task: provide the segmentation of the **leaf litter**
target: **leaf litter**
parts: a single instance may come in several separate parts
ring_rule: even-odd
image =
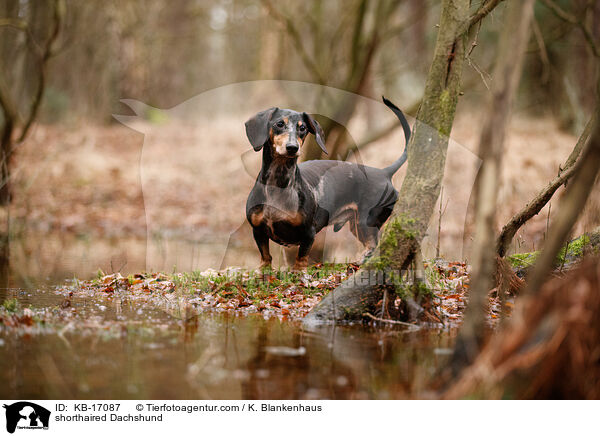
[[[132,320],[122,316],[111,319],[103,314],[107,307],[120,306],[136,303],[138,316],[148,308],[168,313],[168,319],[190,320],[201,313],[227,313],[240,316],[261,316],[266,319],[274,317],[288,321],[299,321],[329,293],[360,267],[354,263],[332,264],[318,264],[310,267],[305,273],[272,270],[261,272],[232,268],[221,271],[214,270],[171,273],[141,273],[124,276],[119,273],[105,274],[99,271],[96,278],[89,280],[77,280],[56,288],[55,294],[63,298],[53,306],[40,309],[7,307],[7,303],[0,308],[0,330],[20,328],[30,333],[42,333],[53,325],[61,325],[66,331],[76,326],[86,330],[105,331],[117,335],[131,327]],[[460,324],[468,299],[470,267],[465,263],[435,259],[425,263],[429,296],[422,304],[425,310],[416,324],[426,324],[436,327],[455,327]],[[490,294],[488,320],[492,325],[500,318],[501,306],[500,299]],[[94,301],[94,311],[83,314],[74,301]],[[271,350],[273,354],[301,352],[292,350]],[[397,308],[401,303],[401,295],[395,295],[393,303]],[[504,306],[509,313],[514,302],[508,301]],[[368,322],[377,323],[384,320],[371,316]],[[169,322],[163,320],[160,327],[167,330]],[[132,321],[134,325],[142,325],[144,321]]]

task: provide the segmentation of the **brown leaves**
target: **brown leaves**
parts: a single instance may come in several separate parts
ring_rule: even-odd
[[[196,311],[232,312],[243,315],[255,313],[267,318],[275,316],[281,319],[301,319],[328,293],[359,268],[357,264],[318,264],[311,267],[308,273],[296,274],[274,270],[267,273],[257,273],[239,270],[212,271],[173,274],[151,273],[136,274],[125,278],[119,273],[102,276],[94,280],[78,283],[77,289],[66,289],[78,295],[129,298],[153,302],[158,305],[179,304],[184,301]],[[421,303],[427,315],[423,320],[430,322],[450,321],[457,323],[461,321],[468,299],[469,266],[462,262],[448,262],[437,260],[430,264],[426,263],[429,285],[434,295]],[[490,319],[496,318],[499,312],[497,302],[490,298]],[[400,298],[393,295],[394,301]]]

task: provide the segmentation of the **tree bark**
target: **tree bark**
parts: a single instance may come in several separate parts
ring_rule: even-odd
[[[512,104],[520,79],[524,55],[529,35],[529,26],[533,13],[533,0],[511,0],[506,7],[503,29],[498,45],[496,65],[493,77],[492,87],[479,145],[479,156],[483,160],[476,188],[476,225],[472,261],[472,273],[469,295],[469,302],[465,314],[465,318],[458,337],[451,364],[452,370],[456,373],[475,358],[483,341],[485,332],[487,297],[488,293],[495,285],[496,258],[494,244],[497,199],[505,135],[509,120]]]
[[[429,72],[423,100],[418,112],[414,132],[408,145],[408,161],[407,172],[391,217],[385,225],[376,252],[355,275],[326,296],[306,317],[306,322],[323,322],[360,318],[364,312],[369,311],[381,297],[384,279],[380,273],[392,275],[406,268],[411,262],[425,232],[439,194],[444,170],[448,139],[453,123],[460,87],[465,45],[464,33],[458,31],[468,22],[469,0],[445,0],[442,4],[440,24],[432,65]]]

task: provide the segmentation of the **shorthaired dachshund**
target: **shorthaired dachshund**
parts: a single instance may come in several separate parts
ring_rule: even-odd
[[[316,160],[297,163],[301,148],[308,134],[312,133],[321,149],[326,153],[323,129],[309,114],[274,107],[259,113],[245,123],[247,137],[255,151],[263,150],[262,167],[255,184],[247,200],[246,215],[253,229],[253,235],[261,255],[261,268],[270,267],[272,259],[269,250],[269,239],[283,246],[300,245],[293,269],[300,270],[307,268],[308,256],[316,234],[326,226],[333,225],[336,233],[349,221],[351,231],[367,249],[365,257],[371,254],[377,244],[379,230],[390,215],[398,195],[391,181],[392,175],[407,161],[406,147],[401,157],[388,167],[380,169],[352,163],[332,160]],[[410,128],[401,110],[383,97],[384,103],[394,112],[401,122],[407,144],[410,137]]]

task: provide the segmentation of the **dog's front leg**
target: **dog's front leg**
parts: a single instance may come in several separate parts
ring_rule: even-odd
[[[292,268],[293,271],[304,271],[307,269],[308,261],[308,255],[313,244],[315,236],[314,230],[310,230],[304,237],[301,241],[299,247],[298,254],[294,264]]]
[[[253,235],[261,255],[261,262],[259,268],[262,269],[271,267],[272,257],[269,250],[269,238],[265,230],[261,227],[253,227]]]

